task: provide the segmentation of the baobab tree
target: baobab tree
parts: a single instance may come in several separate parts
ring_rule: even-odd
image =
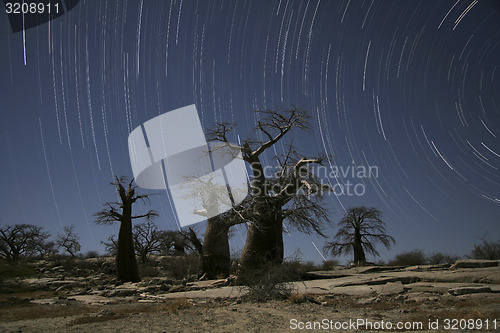
[[[116,260],[117,266],[117,278],[123,282],[136,282],[140,281],[134,247],[132,228],[132,220],[143,218],[152,219],[158,215],[156,211],[150,209],[146,214],[133,215],[132,210],[133,204],[139,200],[144,202],[149,201],[150,194],[143,194],[139,195],[135,193],[136,186],[132,185],[133,179],[125,187],[126,178],[117,176],[111,184],[115,186],[119,197],[120,202],[106,202],[102,210],[94,214],[96,224],[111,224],[119,221],[120,225],[117,246]]]
[[[190,240],[200,255],[200,264],[199,275],[204,279],[208,279],[223,278],[229,276],[230,270],[230,263],[229,230],[233,225],[245,222],[231,209],[225,212],[221,212],[224,207],[231,207],[232,204],[229,197],[226,185],[217,184],[212,177],[207,177],[203,178],[194,178],[185,184],[189,190],[187,196],[188,199],[195,197],[200,198],[200,202],[202,209],[195,210],[194,213],[207,218],[207,226],[204,233],[203,242],[199,239],[193,229],[183,232],[185,238]],[[236,194],[239,189],[232,187],[232,195]],[[227,153],[240,151],[228,150]]]
[[[268,263],[280,264],[283,260],[283,224],[286,220],[294,227],[304,232],[316,232],[322,235],[321,228],[327,217],[327,211],[319,204],[324,191],[329,191],[330,187],[324,184],[313,172],[314,167],[322,164],[326,157],[323,155],[307,158],[297,152],[292,144],[284,144],[285,154],[276,157],[277,165],[276,172],[267,173],[261,159],[264,152],[279,142],[284,141],[284,136],[294,129],[308,130],[310,117],[307,112],[297,107],[293,107],[284,111],[270,110],[257,112],[259,120],[254,130],[254,137],[249,138],[244,141],[241,148],[243,160],[249,164],[252,172],[250,200],[246,204],[233,207],[231,212],[238,217],[240,222],[247,222],[248,228],[247,237],[239,264],[238,280],[244,282],[246,274],[257,271]],[[234,147],[227,137],[235,126],[228,123],[220,123],[207,133],[208,139],[221,142]]]
[[[339,223],[340,228],[332,242],[328,242],[324,247],[325,252],[329,252],[333,256],[352,253],[354,254],[354,264],[359,266],[366,264],[366,258],[365,251],[375,256],[379,256],[379,252],[375,248],[375,243],[379,242],[383,244],[386,248],[390,248],[391,244],[395,244],[394,238],[386,234],[385,224],[381,219],[382,213],[378,209],[361,206],[348,209],[345,215]]]

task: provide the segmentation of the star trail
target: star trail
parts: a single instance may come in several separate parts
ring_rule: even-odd
[[[292,143],[305,155],[324,153],[330,156],[325,164],[328,170],[375,166],[378,171],[377,177],[357,177],[355,173],[341,172],[326,180],[331,185],[362,184],[364,195],[332,194],[325,199],[332,223],[324,232],[332,236],[346,208],[359,205],[379,208],[384,214],[388,233],[396,239],[396,246],[390,250],[381,249],[382,259],[391,259],[395,253],[420,248],[429,253],[439,251],[464,256],[481,237],[497,241],[500,233],[500,2],[496,0],[404,1],[376,0],[230,0],[216,1],[176,0],[80,1],[67,13],[36,27],[13,33],[6,13],[0,14],[1,62],[0,124],[1,224],[31,223],[43,226],[53,234],[60,233],[65,225],[76,225],[84,250],[104,250],[101,243],[119,227],[95,225],[91,217],[105,201],[115,200],[114,190],[109,184],[114,175],[132,176],[127,145],[129,131],[155,116],[194,103],[205,131],[218,122],[237,123],[232,143],[249,136],[258,119],[253,110],[282,109],[294,104],[310,111],[312,130],[308,132],[294,131],[283,144]],[[291,228],[285,237],[285,257],[299,248],[305,260],[322,261],[323,237],[300,234]],[[175,230],[177,226],[168,194],[154,196],[151,206],[160,212],[159,228]],[[240,225],[230,242],[233,252],[242,248],[246,230]],[[275,156],[286,149],[279,144],[262,157],[266,165],[276,165]]]

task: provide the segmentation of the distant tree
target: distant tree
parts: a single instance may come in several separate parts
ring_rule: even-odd
[[[485,238],[481,238],[482,242],[481,244],[475,244],[473,249],[468,257],[475,259],[498,260],[500,259],[500,241],[495,242],[486,240]]]
[[[136,253],[141,259],[141,263],[146,263],[149,255],[160,251],[165,240],[164,231],[160,231],[154,222],[148,219],[146,222],[134,225],[132,232],[133,239],[134,243],[134,248]]]
[[[397,255],[395,257],[392,261],[390,261],[389,265],[398,266],[409,266],[422,265],[427,264],[428,260],[423,251],[419,249],[415,249],[415,250],[404,252]]]
[[[29,257],[46,254],[51,247],[51,243],[46,241],[50,235],[46,232],[44,232],[43,227],[29,224],[17,224],[15,225],[8,225],[0,227],[0,256],[8,260],[17,261],[23,257]]]
[[[143,263],[147,262],[148,256],[152,254],[175,255],[184,255],[187,251],[192,251],[194,247],[191,242],[188,232],[167,230],[167,231],[159,230],[152,220],[145,223],[134,225],[132,231],[132,235],[134,242],[134,248],[135,254],[141,258],[141,262]],[[114,235],[108,237],[107,241],[100,241],[105,247],[106,252],[112,255],[116,255],[118,243]]]
[[[139,215],[133,215],[132,210],[132,206],[138,199],[144,202],[149,201],[150,194],[145,194],[139,195],[135,193],[136,186],[132,186],[133,178],[128,185],[123,186],[126,181],[125,177],[117,177],[111,184],[115,186],[118,193],[119,202],[108,202],[104,204],[104,208],[100,211],[94,214],[96,224],[109,224],[119,222],[120,228],[118,238],[118,244],[116,257],[117,269],[117,278],[123,282],[136,282],[140,280],[137,263],[134,250],[134,244],[132,230],[132,220],[142,218],[146,218],[149,220],[159,215],[153,210],[149,210],[147,213]]]
[[[42,242],[39,246],[35,247],[32,253],[33,254],[28,255],[28,257],[37,257],[41,258],[53,256],[57,254],[58,253],[58,249],[56,245],[55,241],[44,241],[46,242]]]
[[[345,215],[339,223],[340,228],[335,236],[333,241],[326,243],[324,250],[334,256],[338,256],[342,254],[347,254],[352,252],[354,255],[354,263],[357,265],[364,265],[366,261],[365,251],[375,256],[380,256],[375,247],[376,242],[381,242],[386,248],[390,248],[391,244],[395,244],[394,238],[386,234],[385,224],[381,219],[382,214],[378,209],[361,206],[348,209]]]
[[[71,257],[75,257],[80,250],[81,246],[79,242],[79,236],[75,232],[75,227],[72,225],[63,227],[64,234],[58,234],[56,239],[55,244],[58,248],[62,248],[65,251],[71,255]]]
[[[169,230],[167,231],[162,231],[160,235],[162,242],[159,252],[166,255],[185,255],[191,252],[198,252],[192,242],[192,239],[188,231],[179,231]]]
[[[112,235],[107,238],[107,242],[103,241],[101,241],[101,244],[103,244],[105,248],[106,253],[112,256],[116,256],[118,245],[118,243],[114,235]]]

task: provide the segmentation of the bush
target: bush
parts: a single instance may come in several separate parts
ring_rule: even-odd
[[[87,251],[84,256],[85,259],[94,258],[95,258],[99,257],[99,253],[97,251],[89,250],[91,251]]]
[[[164,271],[167,271],[166,274],[171,277],[178,280],[189,278],[191,278],[193,274],[197,274],[199,270],[199,255],[195,254],[180,256],[168,256],[161,258],[160,265]]]
[[[322,271],[326,271],[333,270],[339,265],[339,262],[336,260],[326,260],[322,262],[320,266],[318,266],[318,269]]]
[[[290,268],[295,266],[285,263],[283,265],[269,264],[261,270],[246,278],[243,285],[244,291],[243,299],[253,302],[263,302],[271,300],[280,300],[289,299],[295,289],[293,285],[290,281],[294,281],[293,276],[298,274],[296,270],[290,271]]]
[[[453,256],[441,253],[442,252],[436,252],[438,253],[433,253],[428,259],[429,264],[437,265],[440,264],[451,264],[456,263],[454,262],[460,258],[457,256]]]
[[[142,264],[143,265],[139,265],[139,270],[140,276],[141,278],[148,277],[157,277],[161,276],[161,272],[159,268],[150,265]]]
[[[481,239],[483,244],[475,244],[473,249],[468,257],[470,258],[477,259],[496,260],[500,260],[500,241],[494,242],[490,242],[483,238]]]
[[[389,264],[389,265],[398,266],[406,266],[421,265],[426,264],[427,260],[427,259],[423,251],[419,249],[415,249],[415,250],[404,252],[395,256],[395,257]]]
[[[27,278],[32,277],[36,275],[36,270],[34,266],[30,264],[23,262],[15,263],[17,262],[8,262],[0,259],[0,281],[5,279],[20,278]]]

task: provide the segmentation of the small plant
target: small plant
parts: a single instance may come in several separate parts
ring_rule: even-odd
[[[338,266],[339,264],[337,260],[326,260],[321,263],[321,264],[318,268],[318,269],[323,271],[327,271],[335,269],[335,266]]]
[[[297,292],[292,292],[290,295],[289,299],[292,303],[297,304],[303,303],[306,299],[304,295]]]
[[[182,298],[180,298],[165,304],[163,308],[162,307],[162,311],[169,313],[174,313],[174,314],[178,313],[179,309],[180,310],[188,309],[194,306],[193,305],[188,299]]]

